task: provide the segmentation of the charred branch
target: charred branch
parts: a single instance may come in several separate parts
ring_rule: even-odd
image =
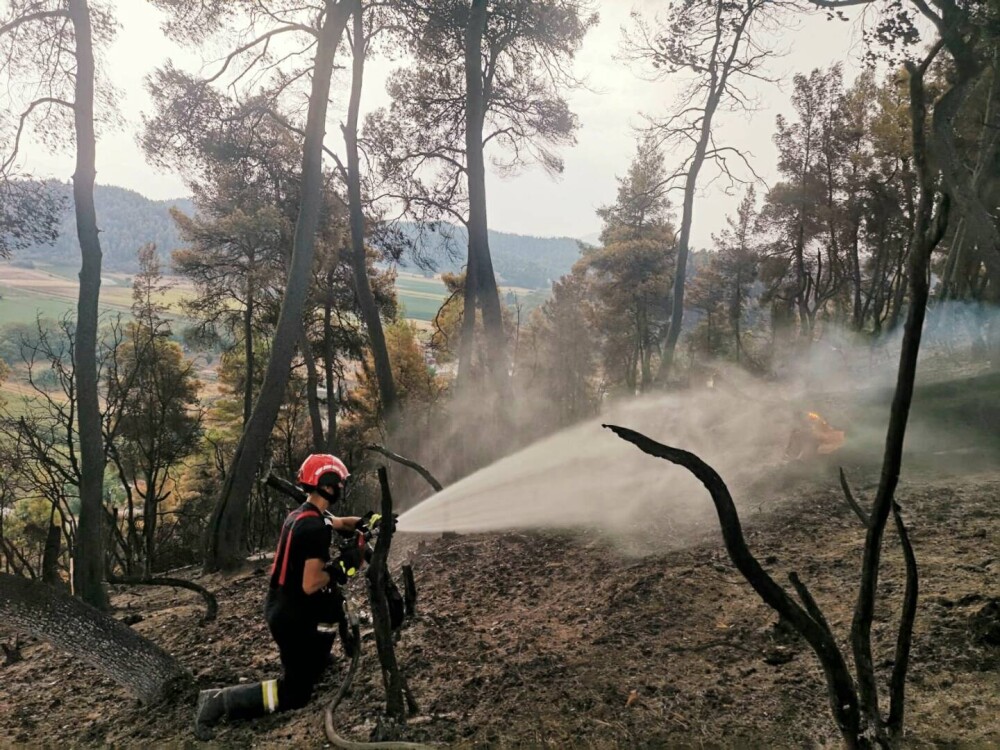
[[[887,728],[891,737],[898,738],[902,733],[905,709],[905,683],[918,601],[919,587],[918,569],[914,552],[906,527],[902,519],[899,504],[894,501],[892,511],[896,529],[899,536],[904,558],[906,578],[902,609],[890,685],[890,707],[887,722]]]
[[[413,572],[412,565],[405,563],[402,567],[402,576],[404,584],[404,601],[405,613],[407,617],[411,618],[415,616],[418,595]]]
[[[200,585],[188,580],[169,577],[124,577],[108,576],[107,579],[110,584],[133,586],[137,585],[148,586],[167,586],[189,590],[197,593],[205,600],[206,610],[199,623],[203,625],[216,619],[218,611],[218,604],[215,595]]]
[[[367,573],[368,587],[379,662],[381,666],[386,696],[386,712],[389,718],[397,722],[405,721],[405,714],[402,673],[396,659],[392,635],[391,618],[386,593],[388,574],[388,557],[393,535],[392,524],[387,524],[381,528]],[[380,466],[378,473],[381,490],[381,513],[383,518],[392,519],[393,503],[386,469]]]
[[[849,484],[845,473],[842,467],[839,470],[839,478],[841,487],[848,505],[853,510],[860,520],[863,526],[867,528],[869,524],[868,514],[861,508],[855,497]]]
[[[625,440],[632,443],[645,453],[669,461],[690,471],[709,491],[716,509],[727,552],[736,567],[765,603],[791,624],[808,642],[821,662],[826,678],[832,713],[847,747],[858,747],[861,743],[861,719],[857,694],[845,660],[815,602],[800,583],[799,588],[807,607],[819,615],[819,620],[795,601],[763,568],[747,546],[737,511],[727,486],[715,470],[693,453],[664,445],[628,428],[611,425],[603,425]]]
[[[379,453],[389,459],[414,470],[422,476],[432,487],[436,492],[440,492],[444,487],[428,470],[416,461],[404,457],[391,451],[384,446],[376,444],[367,444],[365,447],[366,450]]]
[[[300,503],[305,502],[307,495],[299,488],[292,483],[271,473],[267,478],[266,485],[273,488]]]

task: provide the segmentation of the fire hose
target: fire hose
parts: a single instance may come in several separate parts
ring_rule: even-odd
[[[352,641],[354,645],[348,670],[333,698],[326,708],[324,724],[326,736],[333,745],[344,750],[366,750],[373,748],[380,750],[429,750],[430,745],[419,743],[396,741],[357,742],[344,738],[337,733],[333,720],[334,712],[350,689],[359,664],[361,648],[360,625],[358,614],[351,609],[348,598],[344,596],[344,608]],[[363,547],[363,559],[367,562],[379,533],[379,527],[374,524],[343,539],[335,539],[334,545],[342,549],[356,544]]]

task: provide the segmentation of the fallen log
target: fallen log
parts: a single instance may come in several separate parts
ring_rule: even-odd
[[[0,615],[6,626],[39,638],[93,666],[100,672],[113,680],[146,705],[155,705],[189,689],[192,683],[191,675],[169,653],[123,624],[79,600],[48,586],[17,576],[0,573]]]

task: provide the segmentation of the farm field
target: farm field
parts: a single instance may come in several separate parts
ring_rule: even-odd
[[[0,265],[0,324],[32,322],[39,315],[49,318],[57,318],[76,307],[78,267],[66,265],[38,266],[34,268],[23,268],[4,263]],[[438,276],[430,277],[400,271],[397,275],[396,288],[406,318],[420,322],[431,322],[448,295],[446,286]],[[101,302],[103,309],[127,313],[131,304],[131,275],[111,272],[102,275]],[[513,292],[528,311],[539,304],[547,297],[546,292],[513,287],[500,287],[505,300]],[[167,295],[171,309],[177,309],[181,300],[191,292],[191,286],[185,282],[172,279],[173,285]]]
[[[0,324],[32,322],[39,316],[57,318],[76,307],[78,283],[76,277],[78,270],[69,267],[53,266],[25,268],[2,264],[0,268]],[[131,303],[130,276],[123,274],[108,273],[102,276],[101,303],[103,309],[128,313]]]

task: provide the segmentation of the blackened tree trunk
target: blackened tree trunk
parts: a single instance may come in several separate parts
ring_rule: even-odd
[[[100,609],[107,608],[107,597],[102,584],[104,570],[103,561],[102,517],[104,458],[101,416],[98,393],[98,372],[96,355],[102,256],[94,200],[94,187],[96,176],[96,139],[94,125],[94,91],[95,69],[90,14],[87,0],[68,0],[68,10],[74,29],[76,65],[74,114],[76,157],[73,185],[77,231],[82,257],[74,354],[78,396],[78,418],[81,462],[79,519],[74,556],[74,591],[87,603]]]
[[[362,200],[360,166],[358,146],[358,126],[367,42],[364,30],[364,14],[362,0],[357,0],[353,12],[353,46],[352,81],[347,120],[343,130],[346,149],[349,220],[351,233],[351,262],[358,304],[369,336],[384,419],[391,432],[397,426],[400,408],[382,323],[369,279],[365,243],[364,207]]]
[[[307,376],[306,393],[308,410],[312,434],[312,450],[316,453],[324,453],[325,441],[318,395],[318,373],[315,360],[308,337],[303,326],[300,336],[300,349],[306,366]]]
[[[129,628],[94,608],[52,588],[21,577],[0,573],[0,620],[17,632],[28,633],[90,664],[123,687],[132,695],[148,705],[153,705],[174,695],[188,686],[191,677],[170,654]]]
[[[324,343],[323,350],[324,370],[327,392],[327,428],[325,452],[332,454],[337,454],[337,422],[339,397],[335,385],[336,380],[335,365],[336,355],[333,325],[333,270],[327,273],[326,281],[327,285],[327,293],[324,305]]]
[[[50,514],[49,526],[44,547],[42,561],[42,579],[44,583],[51,585],[61,585],[62,581],[59,575],[59,558],[61,550],[62,532],[61,525],[56,521],[61,517],[54,502]]]
[[[468,221],[468,258],[459,367],[459,378],[467,374],[471,366],[476,306],[481,310],[485,335],[487,366],[500,393],[507,389],[508,364],[500,301],[489,248],[483,134],[489,79],[484,83],[482,60],[482,40],[487,18],[487,0],[472,0],[465,37],[466,89],[466,147],[469,208]]]
[[[393,643],[390,612],[385,593],[388,585],[388,556],[393,534],[391,525],[381,529],[367,574],[370,601],[378,656],[382,671],[386,697],[386,713],[393,720],[402,722],[405,718],[404,690],[405,684],[403,674],[397,662]],[[391,519],[393,506],[387,472],[384,467],[379,467],[378,472],[382,495],[380,512],[383,518]]]
[[[349,17],[350,7],[346,0],[326,1],[326,13],[318,39],[304,141],[301,202],[293,240],[293,250],[285,292],[271,350],[271,355],[260,393],[237,448],[219,499],[213,511],[206,533],[205,566],[206,570],[233,569],[243,560],[244,525],[247,503],[255,481],[257,470],[283,400],[303,314],[314,254],[315,236],[318,226],[322,201],[323,179],[322,161],[325,124],[334,56]]]
[[[143,569],[146,577],[152,577],[155,561],[155,539],[157,524],[157,510],[159,498],[157,496],[157,482],[155,470],[147,472],[146,479],[146,490],[143,499],[143,546],[144,550],[143,563]]]
[[[255,360],[253,340],[254,288],[248,284],[248,291],[243,319],[245,358],[245,378],[243,398],[243,427],[245,428],[249,421],[253,410],[253,392]],[[247,266],[253,268],[253,258]]]
[[[902,463],[903,445],[914,388],[917,363],[929,292],[928,269],[931,254],[943,235],[947,225],[948,203],[946,198],[935,217],[934,210],[934,176],[929,168],[926,138],[926,110],[923,76],[936,51],[920,66],[909,64],[910,84],[911,133],[914,158],[920,191],[914,219],[909,256],[909,275],[910,302],[904,329],[896,385],[891,408],[879,485],[870,515],[862,563],[862,575],[852,623],[852,647],[858,678],[858,691],[871,728],[881,726],[871,635],[884,529],[893,506]],[[897,736],[902,732],[904,674],[902,678],[893,677],[890,714],[898,724],[887,727],[890,733]]]

